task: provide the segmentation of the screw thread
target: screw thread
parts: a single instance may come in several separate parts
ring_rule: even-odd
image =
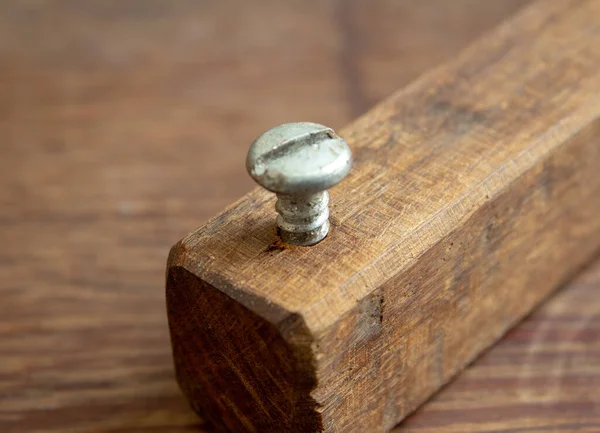
[[[299,195],[293,195],[277,194],[278,199],[276,205],[276,209],[278,213],[277,222],[282,240],[287,243],[305,246],[313,245],[321,241],[327,234],[329,230],[329,195],[327,191],[323,191],[318,193]]]

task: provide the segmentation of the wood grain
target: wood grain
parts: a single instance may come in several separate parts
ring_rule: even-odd
[[[430,72],[341,131],[355,152],[355,166],[349,178],[332,191],[332,231],[325,241],[310,248],[280,248],[273,227],[272,195],[262,190],[253,191],[175,246],[169,261],[168,299],[178,379],[194,406],[231,431],[296,431],[309,424],[312,431],[388,431],[526,314],[553,289],[589,260],[600,244],[600,115],[599,92],[600,6],[597,2],[556,0],[537,3],[459,55],[457,60]],[[204,290],[223,292],[243,318],[232,324],[225,313],[233,309],[224,300],[223,312],[207,301],[193,301]],[[247,330],[270,327],[278,331],[288,350],[263,350],[274,337],[269,333],[254,338]],[[228,357],[217,348],[231,344],[238,352],[261,355]],[[185,293],[195,275],[203,288],[192,297]]]
[[[517,432],[600,432],[600,303],[598,299],[600,287],[600,261],[596,261],[574,281],[512,331],[491,350],[482,356],[452,383],[404,422],[398,432],[456,433]]]
[[[60,1],[0,2],[0,134],[2,138],[0,165],[0,395],[0,432],[163,432],[208,431],[187,406],[174,382],[164,306],[164,261],[171,243],[246,192],[252,186],[241,165],[248,145],[259,132],[280,122],[302,119],[315,120],[338,127],[433,65],[453,57],[466,43],[514,11],[526,1],[437,0],[348,2],[266,1],[105,1]],[[584,322],[585,348],[562,321],[553,330],[566,330],[558,340],[547,334],[521,334],[515,343],[525,352],[534,344],[550,350],[546,363],[515,357],[514,368],[536,368],[540,382],[566,377],[559,389],[521,383],[523,389],[538,393],[549,406],[569,400],[572,419],[591,420],[589,398],[597,388],[593,370],[587,372],[586,380],[573,380],[582,357],[591,361],[598,348],[593,307],[600,285],[596,272],[591,280],[575,289],[585,303],[566,296],[553,300],[548,322],[562,310],[576,312]],[[465,408],[487,392],[480,381],[478,394],[458,390],[452,418],[439,419],[434,427],[421,423],[421,431],[486,418]],[[543,422],[543,415],[517,399],[506,411]],[[552,369],[554,359],[565,361],[560,373]],[[571,343],[580,345],[579,356],[566,349]],[[511,354],[499,355],[510,369]],[[426,422],[418,414],[411,421]]]

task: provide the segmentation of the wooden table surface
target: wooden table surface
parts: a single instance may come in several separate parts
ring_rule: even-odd
[[[0,1],[0,296],[0,432],[202,432],[211,430],[189,410],[174,381],[164,302],[164,270],[169,246],[253,187],[244,170],[245,153],[252,139],[265,129],[286,121],[309,120],[339,127],[427,69],[451,57],[474,38],[528,2],[521,0],[483,2],[476,0],[274,1],[191,1],[165,2],[156,0],[62,1]],[[399,432],[600,431],[600,265],[599,261],[500,342],[400,427]]]

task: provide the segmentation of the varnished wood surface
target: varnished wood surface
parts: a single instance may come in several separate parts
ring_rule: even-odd
[[[281,248],[273,226],[273,194],[256,189],[177,244],[170,257],[167,293],[178,378],[194,406],[231,431],[281,431],[372,432],[389,431],[592,258],[600,246],[600,56],[600,4],[594,1],[540,0],[459,54],[456,59],[424,75],[339,131],[354,151],[354,166],[348,177],[331,191],[331,230],[326,240],[309,248]],[[226,312],[232,310],[219,291],[248,310],[237,307],[239,321],[228,320]],[[276,327],[285,343],[261,330]],[[190,284],[195,275],[202,283]]]
[[[364,2],[221,2],[98,1],[76,2],[0,2],[0,241],[0,432],[92,432],[206,431],[185,402],[174,382],[164,303],[164,262],[171,243],[210,217],[251,187],[241,163],[251,138],[276,123],[298,119],[317,120],[338,127],[426,69],[453,56],[467,42],[517,9],[525,1],[382,1]],[[525,332],[513,344],[547,350],[546,363],[523,364],[517,356],[514,369],[535,365],[541,382],[525,381],[533,396],[547,403],[547,409],[569,400],[572,418],[586,422],[595,385],[593,371],[579,381],[577,359],[591,359],[598,346],[593,307],[600,284],[597,273],[576,290],[584,300],[579,304],[564,296],[552,302],[558,312],[573,307],[581,321],[581,333]],[[477,395],[459,391],[452,398],[452,385],[441,395],[457,403],[451,414],[426,414],[428,420],[439,419],[434,427],[418,414],[406,425],[425,431],[447,425],[464,425],[475,419],[486,423],[485,412],[460,409],[487,394],[487,370],[476,385]],[[545,418],[543,412],[530,413],[516,397],[503,414],[523,409],[520,419]],[[568,380],[546,391],[545,385],[564,375]],[[579,353],[563,352],[562,346],[577,345]],[[511,370],[511,355],[501,356]],[[507,394],[517,391],[507,382]],[[556,331],[573,329],[559,324]]]

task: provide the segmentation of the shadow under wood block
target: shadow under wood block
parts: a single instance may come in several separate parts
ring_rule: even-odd
[[[167,300],[177,377],[192,406],[217,425],[234,432],[372,432],[389,430],[468,364],[592,257],[600,245],[600,58],[600,2],[553,0],[534,4],[466,50],[452,62],[430,72],[339,132],[354,150],[355,167],[347,179],[331,191],[332,230],[324,241],[313,247],[282,247],[275,237],[273,195],[261,190],[254,191],[175,245],[168,262]]]

